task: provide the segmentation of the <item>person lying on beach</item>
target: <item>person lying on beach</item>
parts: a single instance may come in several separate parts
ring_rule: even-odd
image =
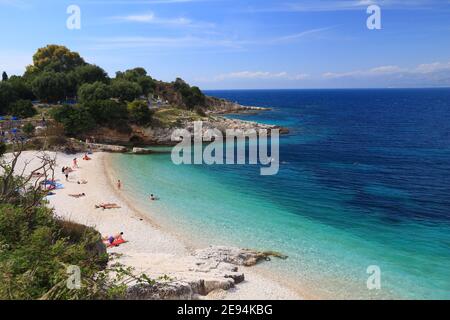
[[[121,241],[125,242],[123,238],[123,232],[120,232],[119,234],[112,236],[107,236],[102,238],[103,243],[109,247],[113,246],[115,242],[120,241]]]
[[[92,160],[91,159],[86,153],[82,159],[86,161]]]
[[[99,205],[95,205],[95,207],[96,209],[101,208],[104,210],[107,209],[117,209],[121,208],[121,207],[114,203],[109,203],[105,204],[103,203]]]
[[[69,194],[69,196],[76,198],[80,198],[86,196],[86,194],[84,193],[80,193],[82,194]]]
[[[39,172],[34,172],[33,174],[32,172],[32,177],[39,177],[43,176],[43,174]]]
[[[88,182],[89,181],[83,179],[78,181],[77,180],[77,184],[87,184]]]

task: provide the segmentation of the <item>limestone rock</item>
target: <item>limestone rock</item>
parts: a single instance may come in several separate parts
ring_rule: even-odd
[[[133,147],[132,153],[134,154],[145,155],[154,153],[152,151],[152,150],[147,149],[143,148],[139,148],[135,147],[134,149]]]
[[[275,252],[260,252],[248,249],[242,249],[230,247],[214,246],[210,247],[205,249],[198,250],[194,252],[194,256],[195,256],[201,259],[212,259],[218,262],[222,262],[229,263],[236,265],[247,266],[252,266],[256,264],[262,260],[270,260],[270,256],[274,256],[282,259],[286,259],[288,257]]]
[[[173,282],[171,283],[157,283],[153,285],[145,284],[140,284],[132,286],[127,289],[126,295],[126,299],[131,300],[192,300],[194,292],[191,287],[188,283],[178,282]]]

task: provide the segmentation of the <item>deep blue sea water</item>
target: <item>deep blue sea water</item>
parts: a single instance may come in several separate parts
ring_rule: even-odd
[[[240,166],[174,166],[169,155],[135,156],[129,155],[114,155],[113,164],[124,180],[134,182],[126,191],[159,222],[165,223],[205,244],[227,244],[282,252],[290,256],[286,261],[274,260],[262,267],[297,285],[315,296],[331,298],[427,298],[450,299],[450,89],[376,89],[370,90],[276,90],[208,91],[208,95],[224,98],[246,105],[270,107],[274,110],[253,115],[237,115],[232,117],[285,126],[292,131],[280,140],[280,173],[275,176],[259,176],[259,166],[244,165]],[[381,273],[381,290],[368,290],[366,269],[369,265],[379,266]],[[144,200],[149,193],[156,193],[162,200],[151,204]]]

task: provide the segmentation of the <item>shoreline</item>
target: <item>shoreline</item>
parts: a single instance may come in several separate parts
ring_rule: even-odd
[[[113,192],[133,209],[136,213],[139,216],[152,225],[160,230],[169,234],[177,239],[188,248],[187,249],[191,251],[201,249],[209,245],[206,240],[194,239],[193,237],[189,237],[188,232],[184,232],[178,228],[170,225],[170,223],[160,224],[152,218],[151,212],[148,214],[143,213],[148,209],[143,208],[139,208],[139,205],[130,204],[134,199],[113,187]],[[304,299],[313,300],[320,299],[320,297],[314,294],[305,288],[293,284],[287,280],[283,280],[280,274],[274,271],[268,269],[263,267],[264,262],[260,265],[256,265],[251,267],[247,267],[244,271],[245,274],[253,273],[257,275],[279,284],[288,289],[293,291],[298,295],[299,299]],[[110,181],[112,187],[115,180],[112,176],[111,154],[105,154],[102,160],[105,164],[104,171]],[[271,263],[269,260],[267,264]]]
[[[278,282],[265,276],[254,267],[238,266],[239,274],[245,274],[245,281],[225,288],[219,288],[232,281],[224,276],[224,272],[230,272],[230,264],[209,260],[200,260],[193,253],[197,248],[184,240],[181,235],[168,229],[163,228],[155,221],[135,207],[127,197],[115,189],[108,161],[108,153],[93,153],[91,161],[82,161],[80,155],[68,155],[60,153],[48,152],[56,156],[55,179],[59,179],[65,189],[55,190],[55,195],[48,197],[50,207],[54,209],[56,215],[64,219],[94,227],[104,236],[124,232],[124,238],[129,242],[117,247],[108,249],[108,253],[114,253],[117,257],[112,261],[134,268],[136,273],[144,273],[154,279],[167,275],[176,282],[183,281],[189,283],[196,281],[201,281],[220,287],[196,298],[201,299],[252,300],[289,300],[302,299],[306,296],[285,286]],[[60,167],[70,165],[75,157],[79,159],[79,168],[74,171],[66,183]],[[36,151],[27,151],[22,154],[20,163],[30,162],[29,169],[36,161]],[[110,210],[94,209],[95,205],[104,202],[116,203],[122,208]],[[85,197],[79,199],[71,198],[69,194],[86,193]],[[88,184],[80,185],[76,182],[83,179],[87,180]],[[206,250],[212,248],[200,248]]]
[[[163,226],[154,220],[150,214],[145,214],[143,211],[147,209],[141,208],[137,205],[131,204],[132,200],[131,198],[113,187],[113,192],[135,211],[137,215],[141,217],[156,228],[171,235],[181,242],[190,251],[201,249],[206,245],[206,241],[202,240],[193,240],[193,237],[189,238],[187,234],[183,234],[183,232],[174,231],[167,223]],[[312,294],[307,294],[305,289],[301,289],[297,286],[292,284],[285,280],[282,280],[280,276],[269,270],[265,270],[260,266],[257,265],[252,267],[247,267],[244,271],[246,276],[250,273],[262,277],[271,281],[274,281],[283,287],[293,291],[297,294],[299,299],[316,299],[320,298]],[[111,154],[105,154],[102,160],[104,163],[104,172],[110,181],[112,187],[115,179],[112,176]],[[270,261],[265,263],[271,264]],[[227,297],[228,299],[233,297]]]

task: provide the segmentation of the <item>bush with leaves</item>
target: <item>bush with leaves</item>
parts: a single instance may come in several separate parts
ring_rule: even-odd
[[[10,104],[17,100],[17,95],[13,87],[9,82],[10,81],[3,81],[1,82],[0,83],[0,115],[2,115],[6,114],[9,110]]]
[[[191,110],[197,107],[204,107],[206,104],[206,98],[199,88],[195,86],[191,87],[183,80],[181,78],[177,78],[173,85],[174,89],[180,93],[182,97],[183,101],[187,108]]]
[[[71,51],[67,47],[58,45],[48,45],[48,46],[40,48],[37,51],[33,56],[33,64],[27,67],[26,74],[34,74],[46,71],[61,72],[66,72],[74,70],[76,67],[85,65],[86,63],[82,57],[76,52]]]
[[[46,71],[39,75],[33,80],[31,85],[33,93],[37,97],[42,101],[47,102],[57,102],[63,100],[72,93],[73,89],[73,83],[69,79],[66,74],[60,72]]]
[[[69,136],[78,136],[87,133],[95,127],[95,123],[88,109],[82,106],[63,105],[63,106],[55,108],[52,110],[51,114],[54,120],[62,124],[64,128],[65,133]]]
[[[33,183],[31,179],[32,174],[24,175],[22,170],[17,168],[23,145],[17,145],[11,159],[0,158],[0,300],[58,299],[62,300],[113,299],[124,298],[127,286],[131,282],[141,284],[155,284],[153,280],[144,275],[136,276],[131,268],[126,268],[118,264],[107,267],[108,257],[105,246],[102,241],[100,233],[92,228],[55,217],[53,210],[45,206],[44,196],[47,194],[39,187],[41,181],[52,178],[56,161],[48,155],[42,153],[39,157],[43,164],[32,172],[44,172],[43,176]],[[81,289],[72,289],[67,286],[70,274],[68,274],[68,266],[77,266],[81,273]]]
[[[23,119],[28,118],[35,116],[37,112],[32,103],[30,100],[18,100],[10,105],[10,113],[15,116],[19,117]]]
[[[81,85],[78,91],[78,98],[81,103],[102,100],[106,100],[112,98],[112,90],[110,86],[102,82],[97,82],[93,83],[88,83]]]
[[[78,85],[81,85],[87,83],[92,83],[99,82],[108,83],[109,81],[107,74],[101,67],[95,65],[89,64],[85,64],[87,65],[80,66],[75,68],[73,72],[74,75],[77,81]]]
[[[151,77],[147,75],[147,71],[143,68],[139,67],[137,68],[131,69],[124,72],[116,72],[116,80],[124,80],[138,84],[141,88],[143,94],[147,96],[154,91],[156,87],[156,83]]]
[[[140,100],[136,100],[128,104],[128,109],[129,117],[130,121],[138,125],[147,126],[149,125],[152,119],[152,113],[149,108],[148,104],[144,101]]]
[[[27,123],[22,127],[22,131],[28,136],[32,136],[34,134],[35,130],[35,128],[33,124],[31,123]]]
[[[31,85],[24,77],[16,76],[11,76],[8,81],[8,82],[12,87],[18,99],[27,100],[33,100],[36,98],[35,97],[32,91]]]
[[[112,82],[111,86],[112,92],[113,97],[125,102],[126,101],[130,102],[142,95],[142,89],[139,84],[130,81],[118,79],[116,79]]]
[[[107,126],[111,128],[115,128],[118,124],[122,124],[122,121],[128,121],[128,114],[126,104],[112,100],[99,100],[97,101],[91,101],[82,105],[89,111],[89,112],[96,123],[101,126]]]

